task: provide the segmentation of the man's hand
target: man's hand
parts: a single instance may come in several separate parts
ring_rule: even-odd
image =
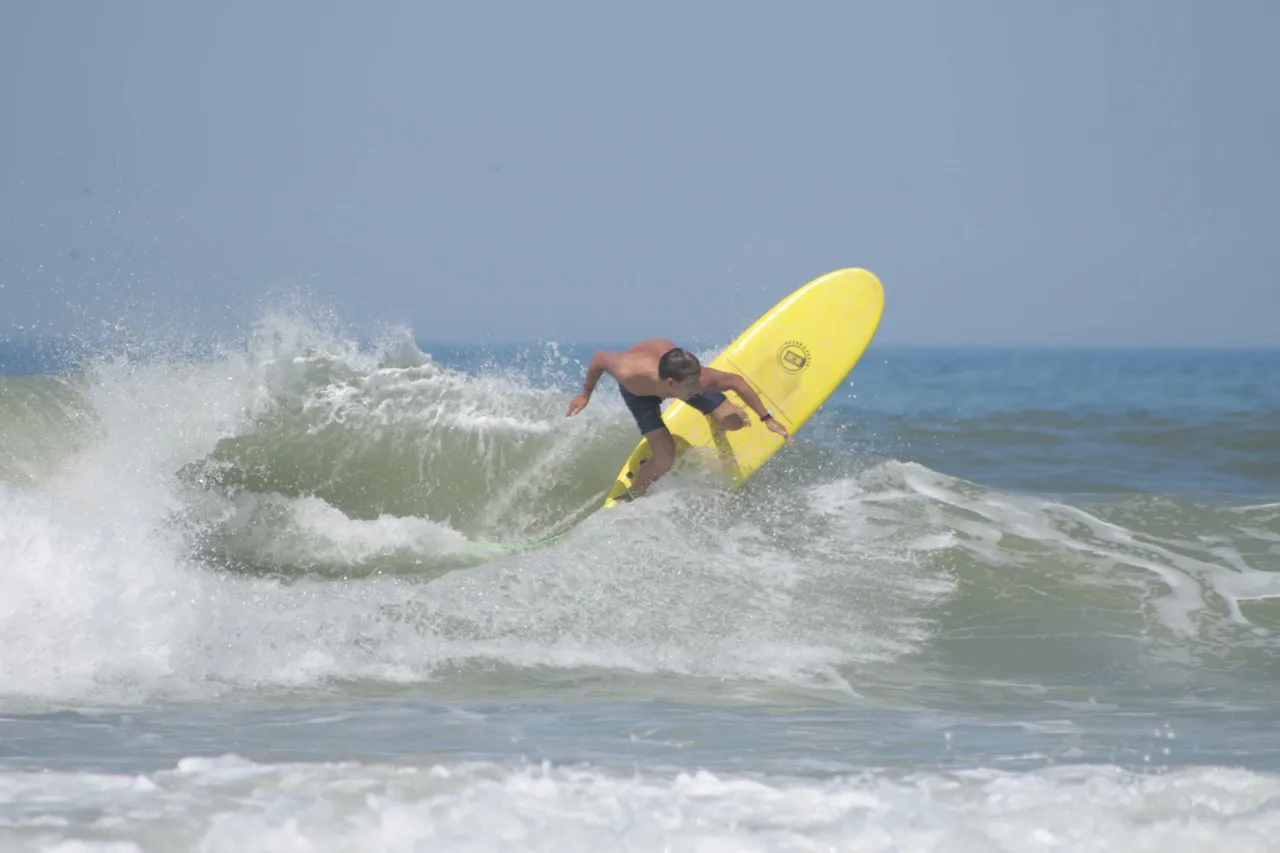
[[[784,437],[788,445],[793,445],[793,439],[786,427],[775,418],[770,418],[764,421],[766,427],[773,432],[778,434]]]
[[[586,391],[582,391],[573,398],[569,405],[566,417],[570,417],[578,413],[585,408],[589,401],[591,394]]]

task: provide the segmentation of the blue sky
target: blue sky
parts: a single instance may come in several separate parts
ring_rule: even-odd
[[[420,340],[622,341],[656,334],[709,343],[726,342],[795,286],[838,266],[867,266],[883,279],[888,302],[878,341],[891,344],[1280,345],[1280,99],[1275,93],[1280,6],[1266,1],[960,2],[412,3],[78,3],[7,2],[0,12],[0,335],[54,334],[172,314],[222,328],[254,317],[282,288],[303,285],[354,324],[409,323]]]

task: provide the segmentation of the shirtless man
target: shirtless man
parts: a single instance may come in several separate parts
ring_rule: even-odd
[[[793,441],[785,426],[774,419],[745,379],[738,374],[701,366],[697,356],[666,339],[651,339],[637,344],[624,352],[597,351],[590,362],[582,391],[570,402],[567,416],[577,415],[587,404],[602,373],[607,372],[617,380],[623,398],[634,417],[641,434],[647,439],[653,455],[632,487],[634,496],[640,496],[673,465],[675,456],[674,441],[661,416],[662,398],[679,398],[713,419],[720,428],[727,430],[741,429],[748,424],[747,413],[728,399],[723,392],[732,390],[755,412],[768,429],[783,436],[789,445]]]

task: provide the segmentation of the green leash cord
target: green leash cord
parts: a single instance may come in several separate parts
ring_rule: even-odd
[[[474,547],[487,548],[498,548],[512,550],[526,550],[545,546],[554,542],[565,536],[569,531],[567,530],[532,543],[520,544],[478,541],[468,543]],[[626,488],[626,502],[634,501],[637,497],[631,488]]]
[[[566,533],[560,533],[532,543],[522,544],[517,544],[494,542],[481,542],[483,541],[470,542],[469,544],[476,547],[497,548],[519,550],[530,549],[544,546],[558,540],[563,537]]]

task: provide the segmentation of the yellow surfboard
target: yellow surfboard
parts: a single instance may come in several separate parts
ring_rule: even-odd
[[[864,269],[848,269],[833,271],[797,289],[767,312],[724,350],[709,366],[742,375],[759,395],[767,408],[794,436],[844,380],[870,344],[882,317],[884,302],[883,288],[876,276]],[[768,430],[748,408],[749,425],[739,430],[721,431],[707,415],[677,399],[662,416],[675,441],[678,463],[694,456],[737,486],[749,479],[784,443],[784,438]],[[647,440],[642,438],[623,466],[603,505],[610,508],[625,499],[631,483],[651,454]],[[734,392],[726,392],[732,401],[745,406]]]

